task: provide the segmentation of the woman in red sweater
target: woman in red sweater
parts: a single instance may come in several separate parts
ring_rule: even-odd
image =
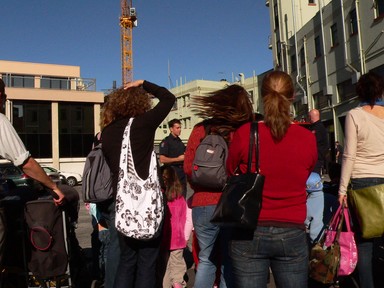
[[[234,231],[230,245],[231,249],[230,254],[232,262],[235,287],[266,287],[269,271],[271,267],[277,287],[292,288],[307,288],[308,268],[308,252],[304,221],[306,217],[306,181],[316,162],[317,158],[316,140],[313,134],[304,128],[292,123],[290,113],[290,106],[294,97],[294,87],[290,76],[284,72],[274,71],[267,75],[263,80],[261,90],[264,108],[264,121],[258,124],[259,135],[260,171],[265,177],[262,201],[262,207],[259,218],[258,226],[254,231],[244,230]],[[249,146],[250,128],[250,122],[240,127],[235,133],[230,147],[227,162],[228,175],[233,175],[238,166],[242,172],[246,171]],[[253,165],[255,164],[255,152],[254,154]]]

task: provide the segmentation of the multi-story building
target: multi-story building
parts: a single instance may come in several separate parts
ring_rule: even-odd
[[[269,10],[271,22],[271,39],[270,44],[272,49],[275,69],[280,69],[291,74],[296,81],[298,96],[294,105],[294,113],[297,118],[306,117],[308,111],[314,108],[319,109],[324,123],[328,129],[330,141],[338,140],[342,142],[344,134],[343,130],[345,116],[348,110],[358,105],[355,90],[355,85],[360,75],[372,70],[384,76],[384,0],[341,0],[323,1],[270,0],[265,2]]]
[[[187,143],[190,134],[194,125],[203,120],[199,118],[193,113],[191,105],[191,99],[195,96],[204,96],[213,91],[225,88],[227,86],[233,84],[241,85],[248,91],[250,99],[254,105],[255,111],[260,111],[259,95],[259,77],[255,75],[246,79],[243,73],[239,73],[238,80],[233,83],[230,83],[224,79],[220,81],[196,80],[186,83],[169,90],[176,96],[177,99],[173,108],[167,117],[163,122],[157,131],[155,137],[155,147],[159,144],[163,138],[167,136],[170,132],[167,123],[174,118],[181,120],[182,124],[182,132],[180,137],[184,143]]]
[[[74,66],[7,61],[0,60],[0,76],[6,84],[7,101],[6,106],[6,115],[10,120],[28,149],[38,162],[51,165],[64,171],[70,171],[82,173],[85,158],[90,151],[95,133],[100,130],[100,107],[104,100],[104,94],[96,91],[96,79],[86,79],[80,77],[80,67]]]

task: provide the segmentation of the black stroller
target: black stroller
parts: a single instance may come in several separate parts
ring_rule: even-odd
[[[71,233],[68,226],[65,212],[56,206],[52,200],[34,200],[26,203],[25,212],[25,218],[28,229],[28,245],[29,243],[27,258],[28,274],[28,287],[42,287],[46,288],[53,287],[72,287],[69,260],[69,255],[68,234]]]
[[[59,186],[66,196],[68,204],[64,207],[56,207],[48,191],[40,191],[35,193],[28,189],[18,189],[16,193],[8,193],[0,202],[0,288],[32,288],[37,287],[41,288],[60,287],[66,288],[79,287],[89,287],[84,269],[84,258],[75,233],[75,224],[78,216],[79,198],[77,191],[67,191],[73,187],[65,185]]]

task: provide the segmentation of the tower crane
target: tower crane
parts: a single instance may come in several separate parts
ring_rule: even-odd
[[[122,75],[122,84],[123,86],[133,80],[133,76],[132,43],[132,32],[133,28],[137,26],[136,9],[132,7],[132,0],[126,0],[120,0],[121,4],[121,15],[120,19],[121,43],[121,53]],[[128,1],[131,3],[128,5]]]

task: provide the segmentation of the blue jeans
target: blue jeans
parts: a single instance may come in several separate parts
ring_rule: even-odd
[[[239,230],[233,234],[233,238],[230,243],[230,256],[232,261],[234,282],[235,288],[256,287],[266,288],[269,274],[269,267],[272,270],[275,282],[277,287],[292,288],[308,288],[308,249],[305,231],[297,228],[292,228],[264,227],[258,226],[255,231]]]
[[[357,267],[359,278],[360,288],[375,288],[374,282],[372,262],[373,260],[373,243],[374,239],[365,239],[361,237],[360,233],[356,232],[356,238],[358,253],[358,258]],[[350,180],[352,189],[359,189],[376,185],[384,184],[384,178],[356,178]],[[352,215],[353,217],[354,226],[358,226],[358,222],[354,215]]]
[[[101,279],[104,279],[105,277],[105,268],[107,264],[108,249],[110,240],[109,230],[107,229],[106,229],[98,232],[98,236],[101,246],[100,244],[99,257],[99,264],[101,275]]]
[[[119,265],[115,280],[114,288],[156,288],[156,264],[160,249],[161,237],[159,237],[146,241],[125,237],[123,234],[119,233],[119,240],[121,253]]]
[[[115,277],[117,273],[118,266],[120,257],[120,247],[118,237],[118,233],[115,226],[115,201],[110,201],[105,203],[101,203],[97,205],[108,226],[109,237],[109,241],[107,255],[107,259],[105,265],[105,271],[104,288],[113,288],[114,286]]]
[[[205,288],[212,287],[215,281],[218,262],[216,252],[216,243],[220,230],[219,226],[211,223],[210,220],[216,206],[214,204],[209,206],[192,207],[192,218],[194,227],[200,250],[198,256],[199,262],[197,268],[194,285],[194,288]],[[222,264],[222,272],[220,282],[220,288],[226,287],[224,276],[224,268]]]

